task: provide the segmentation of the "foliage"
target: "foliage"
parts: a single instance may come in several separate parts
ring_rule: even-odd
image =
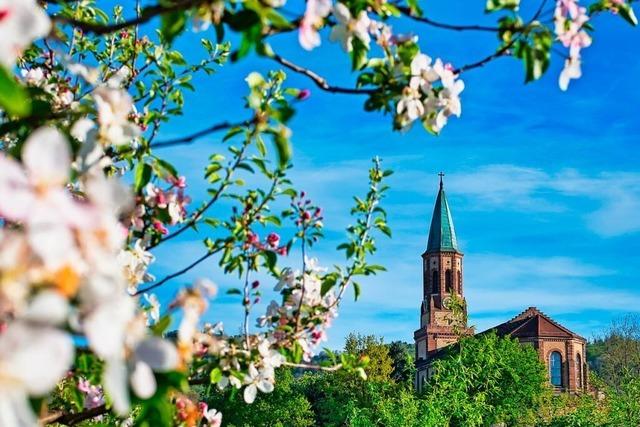
[[[393,360],[389,353],[389,347],[385,345],[382,338],[377,338],[372,335],[363,335],[350,333],[347,337],[344,350],[348,353],[356,355],[360,357],[365,357],[369,360],[365,370],[368,380],[385,382],[390,380],[393,370]]]
[[[201,393],[201,399],[225,414],[224,424],[229,426],[246,427],[265,425],[277,427],[305,427],[314,425],[314,415],[311,409],[311,404],[302,393],[299,393],[292,371],[288,368],[279,368],[276,373],[276,379],[278,386],[272,393],[259,396],[250,408],[234,390],[219,393],[209,387],[203,387]]]
[[[463,337],[460,342],[447,350],[445,356],[433,363],[433,375],[426,386],[425,397],[431,409],[447,419],[453,425],[478,426],[503,422],[508,423],[525,423],[534,421],[536,412],[548,390],[545,366],[539,361],[536,351],[532,347],[522,345],[515,339],[497,337],[494,332],[471,337]]]
[[[392,380],[399,384],[404,384],[408,387],[413,387],[414,379],[416,373],[414,355],[414,345],[405,343],[400,341],[393,341],[388,345],[389,349],[389,355],[392,359],[393,369],[391,376]]]
[[[605,383],[616,388],[622,387],[629,378],[640,378],[640,316],[630,314],[614,320],[609,328],[603,335],[589,344],[587,353],[591,369],[598,373]]]

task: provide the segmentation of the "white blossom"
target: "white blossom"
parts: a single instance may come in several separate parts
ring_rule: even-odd
[[[263,369],[259,371],[254,364],[250,364],[246,375],[245,376],[245,384],[247,384],[243,394],[244,399],[246,403],[250,404],[254,402],[257,395],[258,390],[264,393],[269,393],[273,391],[274,388],[273,369]]]
[[[51,23],[49,17],[42,9],[35,0],[0,0],[0,64],[9,69],[13,67],[17,59],[28,46],[35,40],[45,36],[51,31]]]
[[[0,336],[0,426],[32,427],[37,425],[37,419],[29,404],[28,396],[39,397],[50,391],[65,374],[73,362],[74,352],[73,340],[66,333],[48,326],[33,326],[14,320]]]
[[[346,5],[339,2],[334,5],[333,15],[338,22],[332,29],[330,36],[331,41],[339,41],[343,49],[347,52],[351,52],[353,48],[353,39],[357,37],[368,49],[370,42],[370,37],[369,33],[370,19],[365,11],[361,11],[355,19]]]

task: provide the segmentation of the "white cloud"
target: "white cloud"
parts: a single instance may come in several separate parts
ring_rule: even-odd
[[[482,167],[472,171],[450,173],[445,180],[450,194],[468,199],[468,205],[473,209],[505,210],[531,212],[556,212],[571,211],[582,217],[587,227],[593,232],[603,237],[611,237],[640,231],[640,173],[620,172],[612,172],[587,175],[574,169],[565,169],[552,173],[539,169],[507,164],[497,164]],[[434,180],[432,176],[419,171],[402,171],[398,172],[402,177],[403,189],[429,195],[433,193],[432,187],[424,190],[415,182],[430,182]],[[585,202],[596,205],[585,210]]]

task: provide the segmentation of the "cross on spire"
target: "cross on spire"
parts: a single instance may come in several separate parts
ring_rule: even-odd
[[[440,178],[440,189],[444,188],[443,187],[443,177],[446,175],[441,171],[438,175]]]

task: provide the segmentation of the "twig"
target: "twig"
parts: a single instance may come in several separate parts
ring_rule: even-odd
[[[347,88],[330,85],[325,78],[308,69],[298,65],[275,53],[273,53],[270,57],[285,67],[297,73],[304,75],[310,79],[322,90],[333,93],[354,94],[361,94],[370,95],[376,92],[377,89]]]
[[[103,35],[113,33],[129,27],[135,26],[146,23],[155,17],[164,14],[191,8],[206,2],[207,0],[184,0],[169,4],[161,4],[145,7],[138,16],[129,20],[107,25],[84,21],[59,15],[52,15],[51,20],[71,25],[82,30],[84,33],[92,33],[98,35]]]
[[[251,258],[247,255],[246,271],[243,290],[244,317],[243,322],[243,330],[244,338],[247,350],[250,350],[249,329],[250,304],[249,291],[249,282],[251,262]]]
[[[409,7],[396,5],[397,9],[403,14],[409,18],[415,21],[424,23],[438,28],[451,30],[458,31],[475,31],[494,32],[498,32],[500,29],[496,27],[477,25],[460,25],[443,23],[426,17],[414,15]]]
[[[174,139],[157,142],[150,145],[151,148],[163,148],[183,144],[187,145],[204,136],[223,130],[240,126],[248,126],[253,122],[249,121],[246,121],[238,123],[231,123],[226,121],[211,126],[207,128],[186,136]]]
[[[224,191],[230,184],[230,180],[231,176],[240,163],[242,162],[244,154],[251,142],[251,138],[247,138],[236,158],[236,161],[227,170],[226,176],[221,184],[218,188],[213,196],[206,204],[196,211],[192,218],[187,221],[176,231],[162,238],[154,244],[149,245],[149,249],[156,247],[160,244],[176,237],[192,227],[201,217],[220,197]]]
[[[210,249],[209,251],[186,267],[173,273],[166,276],[159,281],[142,289],[137,290],[133,295],[136,296],[140,295],[156,288],[173,279],[182,275],[186,273],[198,265],[218,252],[222,248],[217,248],[214,250]]]
[[[329,372],[339,371],[342,367],[342,364],[338,364],[330,366],[325,366],[309,364],[285,362],[281,365],[285,366],[304,369],[317,370]]]
[[[83,412],[75,414],[60,412],[50,415],[40,419],[40,424],[50,424],[57,423],[69,426],[75,425],[83,421],[91,419],[104,414],[108,412],[106,405],[102,405],[95,408],[89,409]]]
[[[511,47],[515,44],[517,38],[515,38],[492,54],[476,62],[468,64],[454,70],[453,73],[458,74],[472,69],[479,68],[490,62],[495,59],[505,56],[509,56]]]
[[[539,18],[542,13],[547,0],[542,0],[541,3],[536,12],[527,23],[519,32],[518,36],[513,38],[510,42],[506,44],[492,54],[476,62],[466,65],[454,70],[455,75],[466,71],[484,66],[486,64],[497,58],[510,55],[510,49],[522,36],[526,28],[527,28]]]

